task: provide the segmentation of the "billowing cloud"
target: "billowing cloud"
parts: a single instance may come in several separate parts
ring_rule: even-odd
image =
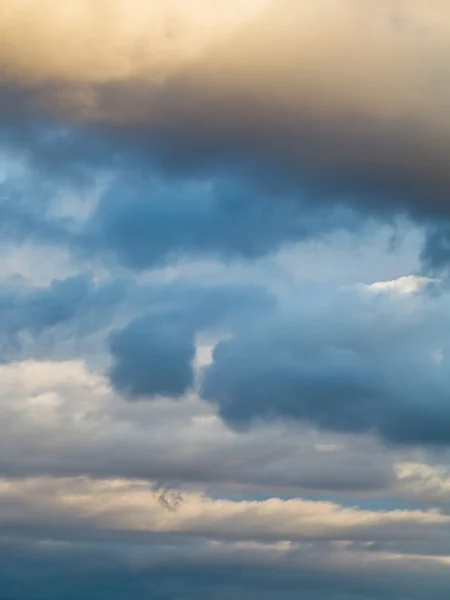
[[[46,0],[46,5],[8,0],[2,25],[0,53],[3,85],[8,87],[13,100],[3,113],[20,110],[19,94],[32,117],[42,110],[65,128],[79,122],[117,131],[150,148],[157,142],[159,156],[166,154],[182,168],[220,158],[233,162],[246,156],[267,160],[326,190],[331,186],[356,205],[379,209],[392,203],[392,192],[400,192],[400,202],[414,212],[447,214],[449,125],[447,113],[448,91],[445,78],[449,41],[447,4],[441,0],[405,2],[371,1],[362,6],[353,0],[306,2],[249,0],[241,3],[179,2],[171,0],[149,5],[138,0],[105,4],[94,0],[61,4]],[[364,188],[363,195],[351,191]]]
[[[284,418],[305,419],[334,430],[360,432],[373,430],[389,441],[406,443],[447,444],[449,416],[446,395],[448,385],[447,360],[448,319],[444,314],[443,297],[413,294],[405,299],[400,286],[400,296],[391,282],[383,288],[371,286],[368,290],[340,292],[335,295],[323,292],[323,303],[318,304],[315,298],[285,312],[281,310],[266,318],[264,329],[251,326],[244,334],[244,327],[232,338],[218,343],[213,355],[213,362],[206,370],[204,384],[205,396],[218,403],[222,416],[235,426],[242,427],[256,419]]]
[[[226,286],[207,289],[183,289],[176,286],[164,297],[155,299],[152,311],[128,324],[123,330],[111,332],[110,347],[114,361],[111,373],[111,379],[116,388],[132,397],[149,397],[157,395],[181,396],[194,385],[194,360],[196,353],[196,336],[204,331],[209,332],[216,330],[227,333],[226,327],[243,319],[248,320],[251,314],[253,319],[258,312],[274,304],[274,299],[262,288],[248,286],[236,287]]]
[[[233,427],[244,430],[253,422],[283,418],[309,422],[326,430],[357,433],[374,432],[390,442],[448,445],[449,414],[446,399],[448,386],[447,359],[449,320],[446,291],[439,289],[440,282],[411,275],[394,281],[342,288],[308,285],[293,286],[288,294],[282,289],[271,297],[261,288],[201,287],[191,290],[176,286],[158,301],[154,297],[152,310],[112,334],[110,344],[113,360],[111,380],[115,388],[131,397],[152,400],[159,395],[181,397],[195,386],[195,341],[203,334],[215,335],[212,361],[201,370],[198,380],[202,396],[217,407],[222,418]],[[296,302],[289,296],[293,291]]]

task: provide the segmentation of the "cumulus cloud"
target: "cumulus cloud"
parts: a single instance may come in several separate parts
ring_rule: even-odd
[[[217,407],[222,418],[234,428],[245,429],[257,420],[292,419],[311,423],[327,430],[358,433],[373,432],[390,442],[448,445],[448,412],[445,398],[448,385],[447,358],[448,313],[446,292],[436,293],[434,280],[409,277],[398,281],[343,288],[303,284],[288,290],[281,288],[270,297],[263,288],[229,287],[168,288],[166,295],[154,297],[152,310],[112,334],[110,340],[113,363],[110,373],[112,385],[130,398],[152,399],[159,395],[181,397],[195,385],[195,341],[203,334],[216,335],[211,361],[203,367],[198,380],[202,396]]]
[[[132,397],[151,397],[156,395],[181,396],[193,386],[195,369],[194,360],[196,353],[196,336],[202,332],[218,330],[223,335],[232,324],[255,317],[256,313],[274,304],[274,299],[262,288],[247,286],[219,286],[215,288],[184,289],[176,286],[170,291],[170,285],[166,298],[155,299],[152,311],[128,324],[124,329],[112,332],[110,339],[111,354],[114,360],[111,372],[111,381],[116,388]]]
[[[405,301],[399,298],[392,285],[377,287],[382,291],[374,296],[372,286],[369,293],[349,290],[331,294],[322,289],[322,301],[319,305],[314,294],[309,303],[304,294],[303,303],[284,312],[282,308],[266,318],[264,330],[257,326],[241,329],[235,336],[218,344],[213,354],[213,362],[205,371],[204,390],[206,397],[217,402],[222,416],[235,427],[244,427],[256,419],[286,418],[305,419],[325,428],[343,431],[374,431],[390,442],[437,444],[448,444],[448,415],[446,399],[447,381],[446,356],[448,323],[443,302],[446,296],[411,295]]]

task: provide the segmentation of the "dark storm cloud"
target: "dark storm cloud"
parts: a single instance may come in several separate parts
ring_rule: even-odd
[[[91,0],[73,5],[75,20],[53,0],[45,0],[47,10],[28,2],[19,6],[15,0],[7,0],[0,47],[3,93],[1,112],[10,144],[18,140],[43,164],[47,161],[56,173],[72,166],[78,174],[84,167],[134,164],[139,154],[176,173],[202,174],[220,165],[237,166],[262,188],[307,190],[313,202],[327,207],[345,204],[376,214],[408,213],[419,219],[449,215],[449,147],[447,59],[449,48],[448,5],[441,0],[415,0],[406,4],[389,0],[365,2],[364,8],[352,0],[308,2],[257,0],[219,5],[203,2],[187,5],[168,0],[147,7],[138,0],[106,7]],[[190,210],[172,206],[179,213],[168,226],[166,212],[160,211],[154,221],[167,228],[167,242],[159,231],[152,232],[156,242],[143,253],[153,255],[158,242],[167,246],[176,235],[181,250],[192,251],[192,239],[205,238],[200,250],[210,251],[209,219],[200,217],[196,237],[180,228],[181,216],[191,220]],[[275,233],[267,227],[257,244],[250,233],[248,248],[238,235],[235,252],[250,255],[273,248],[269,240],[280,239],[282,224],[286,241],[292,238],[291,208],[285,210],[283,224],[275,218]],[[139,225],[131,215],[122,232],[113,231],[113,239],[121,247]],[[238,220],[254,219],[259,212],[251,206],[229,215],[235,228]],[[132,200],[138,216],[148,217],[147,209]],[[127,259],[137,262],[136,251],[128,243]],[[258,198],[258,210],[267,211],[266,200]],[[237,203],[245,204],[248,199],[235,193]],[[109,198],[112,212],[119,210],[113,198]],[[278,203],[278,192],[270,196],[273,204]]]

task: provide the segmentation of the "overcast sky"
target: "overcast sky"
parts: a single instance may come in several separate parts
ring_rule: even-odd
[[[0,15],[0,592],[1,600],[414,600],[447,600],[450,576],[450,2],[444,0],[3,0]]]

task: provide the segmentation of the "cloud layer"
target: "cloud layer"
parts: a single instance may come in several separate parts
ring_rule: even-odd
[[[184,600],[420,600],[448,598],[450,553],[449,266],[449,95],[450,5],[444,0],[69,0],[4,0],[0,13],[0,579],[0,598],[7,600],[131,599]]]
[[[412,213],[447,214],[446,201],[448,190],[447,163],[449,128],[447,113],[448,93],[445,78],[449,39],[446,3],[440,0],[405,2],[369,2],[362,8],[352,0],[307,2],[256,0],[239,3],[180,2],[169,0],[153,5],[137,0],[107,4],[95,1],[60,3],[46,0],[46,6],[12,0],[6,3],[0,56],[3,83],[9,90],[2,113],[8,118],[22,107],[28,115],[46,114],[64,127],[83,121],[134,140],[139,147],[156,148],[182,168],[215,160],[234,161],[245,158],[270,161],[299,181],[328,190],[330,185],[361,208],[371,208],[375,193],[378,204],[408,208]],[[365,190],[368,199],[354,197],[356,189]]]

